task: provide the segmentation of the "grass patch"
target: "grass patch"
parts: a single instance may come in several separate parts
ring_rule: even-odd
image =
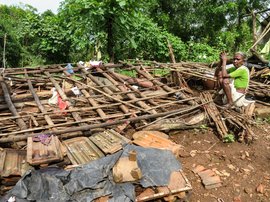
[[[170,70],[165,68],[157,68],[152,71],[154,72],[152,72],[154,76],[160,77],[168,75],[170,72]]]
[[[134,78],[138,77],[137,76],[137,72],[134,70],[130,70],[116,69],[116,72],[121,74],[127,76]]]

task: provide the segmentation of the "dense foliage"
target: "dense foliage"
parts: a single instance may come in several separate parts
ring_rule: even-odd
[[[81,60],[100,59],[107,62],[134,58],[166,62],[170,60],[168,52],[168,42],[173,46],[176,61],[184,60],[204,62],[211,62],[217,60],[220,51],[225,50],[231,53],[237,50],[248,51],[252,44],[252,22],[249,14],[253,11],[263,10],[269,5],[270,0],[211,0],[207,1],[185,0],[152,0],[148,1],[140,0],[65,0],[62,4],[57,15],[49,11],[39,14],[36,9],[28,5],[21,7],[8,6],[0,5],[0,66],[3,66],[3,50],[4,38],[6,34],[6,63],[9,67],[57,63],[75,62]]]

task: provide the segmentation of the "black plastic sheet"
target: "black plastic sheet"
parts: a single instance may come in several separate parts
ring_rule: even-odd
[[[126,145],[122,150],[116,153],[91,162],[71,171],[67,171],[60,169],[51,167],[41,170],[34,170],[27,172],[7,195],[0,200],[5,201],[11,196],[15,196],[17,202],[24,201],[35,201],[40,202],[55,201],[59,202],[66,201],[89,202],[99,197],[108,195],[110,197],[109,201],[122,202],[135,201],[135,184],[139,184],[144,187],[163,186],[168,185],[170,175],[173,171],[177,171],[182,168],[179,162],[172,153],[172,152],[168,150],[150,149],[132,145]],[[131,150],[136,150],[138,164],[143,174],[142,179],[136,182],[114,183],[112,173],[112,169],[119,158],[126,156]]]

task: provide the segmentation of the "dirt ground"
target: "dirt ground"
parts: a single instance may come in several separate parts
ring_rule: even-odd
[[[183,146],[184,151],[180,158],[184,171],[193,188],[193,192],[190,198],[190,202],[223,202],[217,198],[221,198],[225,202],[270,202],[270,124],[262,122],[254,126],[253,129],[256,135],[256,139],[252,144],[248,145],[244,143],[240,143],[236,142],[232,143],[223,143],[215,134],[212,128],[198,129],[175,132],[169,135],[173,141]],[[192,170],[196,165],[201,165],[208,169],[214,169],[221,176],[222,182],[222,186],[217,188],[206,190],[202,184],[199,176],[194,174]]]

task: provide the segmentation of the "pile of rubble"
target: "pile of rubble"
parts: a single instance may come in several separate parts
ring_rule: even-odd
[[[53,166],[61,167],[67,171],[69,176],[98,162],[104,164],[106,160],[101,159],[115,158],[105,176],[110,176],[110,183],[127,184],[139,184],[143,187],[128,199],[142,201],[163,197],[168,201],[176,197],[184,200],[189,195],[192,188],[182,171],[180,166],[173,166],[181,152],[181,146],[169,141],[167,134],[157,132],[193,128],[209,123],[215,126],[218,135],[222,141],[228,134],[233,132],[236,137],[241,137],[250,142],[254,137],[251,127],[254,106],[250,106],[240,113],[236,111],[220,107],[213,102],[214,91],[194,92],[188,82],[206,80],[206,74],[211,74],[212,70],[206,64],[190,63],[184,63],[164,64],[153,62],[144,63],[138,62],[133,64],[99,64],[54,65],[31,68],[18,68],[6,69],[0,79],[1,84],[0,113],[0,160],[1,190],[2,194],[11,189],[10,193],[18,197],[34,200],[41,195],[21,194],[21,184],[30,181],[29,168],[36,175]],[[146,162],[139,158],[149,151],[141,148],[150,148],[170,150],[172,162],[166,163],[167,173],[163,181],[158,183],[147,177],[153,175],[146,172]],[[258,99],[261,95],[264,99],[270,96],[268,83],[264,84],[257,80],[251,82],[249,93]],[[91,200],[104,196],[106,200],[111,197],[118,197],[115,190],[106,190],[104,184],[104,192],[97,194],[91,192]],[[61,195],[65,200],[74,197],[83,190],[93,189],[92,185],[87,186],[75,192]],[[151,159],[162,165],[162,158],[154,155]],[[134,76],[125,76],[118,71],[126,71]],[[123,165],[130,165],[128,173],[124,172]],[[253,78],[258,78],[260,74],[254,71]],[[145,179],[152,182],[146,185],[142,183]],[[13,188],[16,183],[24,174],[23,179]],[[50,192],[45,197],[51,197],[54,192]],[[84,192],[84,197],[88,196],[90,192]],[[156,190],[146,188],[156,186]],[[61,181],[63,186],[69,183]],[[35,170],[42,171],[36,174]],[[162,77],[159,73],[167,75]],[[159,175],[165,174],[160,171]],[[130,131],[140,131],[135,133]]]

